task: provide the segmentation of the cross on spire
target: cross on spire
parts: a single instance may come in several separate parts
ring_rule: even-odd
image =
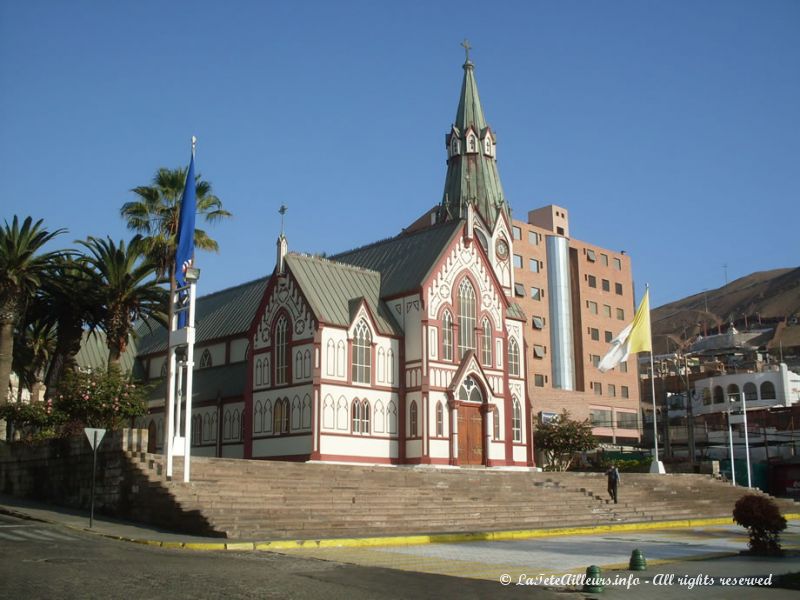
[[[465,38],[461,43],[460,45],[465,49],[466,57],[466,61],[468,64],[469,60],[469,52],[472,48],[470,44],[469,43],[468,39]]]

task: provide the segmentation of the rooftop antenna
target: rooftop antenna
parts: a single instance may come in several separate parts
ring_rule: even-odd
[[[284,236],[284,216],[288,209],[285,204],[282,204],[279,209],[278,211],[281,216],[281,236]]]

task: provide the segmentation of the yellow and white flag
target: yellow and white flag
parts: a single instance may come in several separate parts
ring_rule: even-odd
[[[621,331],[619,335],[612,340],[610,349],[600,362],[598,367],[601,372],[609,371],[628,358],[629,354],[652,350],[649,301],[649,289],[647,289],[635,314],[633,321]]]

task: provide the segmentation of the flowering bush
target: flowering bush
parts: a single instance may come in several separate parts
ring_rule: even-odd
[[[62,415],[53,409],[52,401],[27,403],[15,402],[0,406],[0,418],[12,422],[17,433],[21,439],[29,440],[54,436],[57,428],[62,422]]]
[[[62,416],[64,427],[64,434],[70,434],[82,431],[83,427],[95,427],[113,430],[120,429],[133,418],[147,413],[146,398],[147,389],[134,383],[116,369],[112,369],[107,372],[70,372],[64,378],[55,397],[54,410]]]

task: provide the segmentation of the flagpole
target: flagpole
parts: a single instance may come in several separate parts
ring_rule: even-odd
[[[652,329],[649,329],[648,334],[650,337],[650,352],[651,382],[651,391],[653,403],[653,421],[654,443],[654,458],[650,469],[650,473],[665,474],[665,470],[663,464],[659,459],[658,448],[657,411],[657,405],[655,389],[654,353],[652,343]],[[649,284],[646,284],[646,294],[649,294]]]

